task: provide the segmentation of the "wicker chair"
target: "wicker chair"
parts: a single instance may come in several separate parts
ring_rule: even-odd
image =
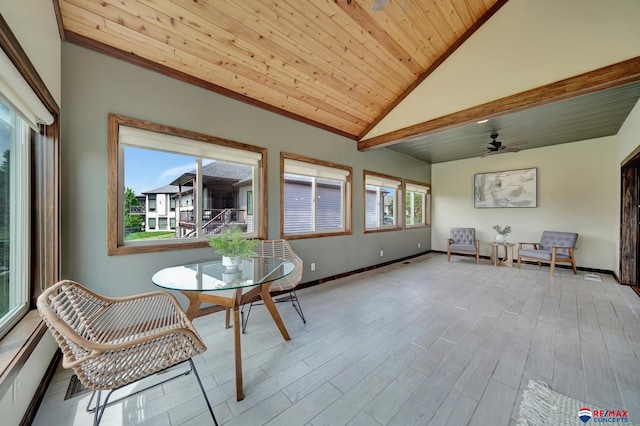
[[[140,390],[125,397],[109,402],[112,392],[127,385],[184,362],[190,362],[190,370],[164,380],[154,386],[193,372],[215,424],[216,419],[192,359],[206,350],[205,345],[173,296],[165,292],[153,292],[130,297],[114,298],[101,297],[75,282],[66,280],[57,283],[48,289],[38,298],[37,305],[39,312],[58,344],[63,354],[63,367],[72,369],[85,387],[94,390],[86,410],[94,413],[94,426],[99,423],[107,406],[146,390],[153,386]],[[105,400],[101,402],[101,390],[108,390]],[[91,407],[95,396],[95,406]]]
[[[294,267],[292,273],[283,278],[272,282],[269,289],[271,293],[280,294],[287,293],[285,297],[275,298],[275,302],[291,301],[292,305],[303,321],[306,325],[306,320],[302,311],[295,289],[301,281],[304,268],[303,262],[293,250],[287,241],[282,239],[278,240],[261,240],[255,249],[258,256],[284,259],[293,263]],[[242,316],[242,331],[245,331],[251,308],[258,300],[254,300],[250,304],[245,318],[244,305],[241,312]]]

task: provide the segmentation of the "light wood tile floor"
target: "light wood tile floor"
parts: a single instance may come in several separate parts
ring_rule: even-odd
[[[560,268],[552,279],[547,268],[524,264],[522,269],[491,266],[486,259],[476,266],[470,258],[455,257],[448,263],[445,255],[435,253],[298,291],[308,324],[304,325],[289,303],[277,305],[293,339],[285,343],[263,306],[255,307],[242,342],[245,398],[241,403],[235,400],[232,330],[223,329],[223,312],[199,318],[193,322],[210,349],[195,361],[219,422],[225,425],[476,425],[513,425],[523,391],[531,378],[546,381],[554,390],[605,409],[628,409],[631,420],[640,421],[640,298],[629,287],[617,285],[611,276],[603,276],[603,282],[585,281],[583,272],[575,276],[568,270]],[[106,409],[103,425],[213,425],[193,376],[184,377]],[[89,394],[62,401],[72,372],[58,369],[35,419],[35,425],[91,425],[91,417],[84,412]]]

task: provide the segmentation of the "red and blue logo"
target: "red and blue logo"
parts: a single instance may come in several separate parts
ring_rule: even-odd
[[[586,424],[590,420],[593,418],[593,423],[625,423],[629,422],[628,414],[628,410],[591,410],[588,408],[584,407],[579,410],[578,416],[581,421]]]
[[[587,423],[592,417],[592,413],[590,409],[585,407],[581,408],[580,408],[578,416],[583,423]]]

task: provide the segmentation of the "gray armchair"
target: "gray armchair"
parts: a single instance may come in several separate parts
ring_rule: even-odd
[[[574,253],[578,236],[576,233],[551,231],[543,231],[542,236],[539,243],[518,243],[518,269],[520,267],[522,260],[528,260],[537,262],[540,267],[542,263],[550,263],[550,273],[553,277],[556,263],[561,262],[566,262],[570,263],[574,274],[577,274]],[[524,248],[530,246],[532,248]]]
[[[470,255],[475,256],[477,265],[479,262],[479,240],[476,239],[476,235],[475,228],[450,228],[450,237],[447,241],[447,252],[448,260],[450,262],[451,254]]]

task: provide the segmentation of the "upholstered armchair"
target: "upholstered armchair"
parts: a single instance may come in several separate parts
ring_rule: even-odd
[[[574,274],[577,273],[574,255],[578,234],[576,233],[552,231],[543,231],[541,238],[539,243],[526,243],[522,242],[518,243],[518,269],[520,267],[522,260],[536,261],[540,267],[542,263],[550,263],[550,273],[553,277],[556,263],[561,262],[565,262],[570,263]]]
[[[476,239],[476,235],[475,228],[450,228],[450,237],[447,241],[447,255],[449,262],[452,254],[469,255],[475,256],[477,265],[479,262],[479,240]]]

